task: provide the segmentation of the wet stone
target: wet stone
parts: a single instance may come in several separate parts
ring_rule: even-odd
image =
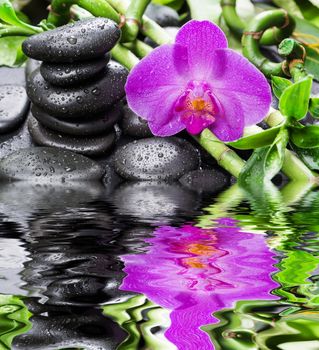
[[[95,77],[105,68],[108,63],[110,59],[110,55],[108,54],[103,57],[89,61],[82,62],[64,63],[54,63],[44,62],[41,64],[40,71],[41,74],[46,81],[54,85],[61,86],[70,86],[78,84],[91,79]]]
[[[22,124],[25,119],[26,115],[29,105],[29,101],[24,87],[16,85],[0,85],[0,132],[1,134],[9,132],[17,128]]]
[[[174,26],[178,26],[179,24],[179,16],[177,12],[173,9],[167,6],[162,6],[154,4],[150,4],[147,8],[145,14],[147,16],[159,24],[159,25],[163,27]]]
[[[41,75],[39,69],[32,73],[27,84],[27,92],[29,97],[33,103],[49,114],[63,119],[84,117],[90,114],[95,114],[102,113],[124,97],[125,93],[124,87],[127,79],[128,71],[122,66],[114,62],[110,62],[104,72],[101,74],[99,79],[78,85],[72,88],[66,88],[54,86],[46,82]]]
[[[83,156],[64,150],[45,147],[37,147],[18,150],[0,161],[0,179],[3,181],[7,180],[11,181],[18,180],[41,183],[76,181],[97,180],[101,179],[103,175],[103,169],[95,162]]]
[[[54,131],[70,135],[81,136],[92,136],[102,134],[109,130],[111,130],[113,127],[122,116],[122,104],[118,103],[106,111],[101,114],[97,115],[88,115],[86,119],[81,118],[79,119],[65,120],[56,118],[52,116],[41,110],[41,109],[34,105],[31,106],[32,115],[44,126]]]
[[[127,106],[125,106],[124,109],[123,119],[121,121],[120,125],[121,129],[125,135],[131,136],[137,138],[142,138],[149,137],[153,136],[151,131],[148,126],[147,121],[143,119],[136,114]]]
[[[230,183],[230,176],[225,174],[224,172],[218,169],[197,169],[199,170],[194,170],[188,173],[181,177],[179,181],[183,184],[182,185],[194,191],[199,192],[215,193],[220,191],[227,187]]]
[[[46,128],[39,123],[34,117],[30,117],[28,122],[29,130],[34,142],[39,145],[44,146],[60,148],[66,150],[72,151],[78,153],[89,156],[94,156],[103,154],[111,150],[116,140],[116,134],[112,129],[108,134],[94,137],[77,137],[69,135],[54,132]]]
[[[22,47],[24,52],[28,57],[43,61],[52,62],[67,62],[84,61],[90,59],[97,58],[102,56],[113,48],[119,39],[121,34],[120,30],[116,23],[111,20],[104,18],[90,18],[60,27],[56,29],[44,32],[33,36],[24,41]]]
[[[0,138],[0,159],[5,157],[10,154],[20,149],[27,148],[33,146],[34,146],[31,136],[28,130],[27,124],[26,120],[23,125],[20,128],[9,134],[1,135]]]
[[[199,167],[199,156],[198,152],[190,143],[185,140],[172,137],[173,138],[151,138],[134,141],[117,150],[114,157],[114,165],[117,173],[126,179],[131,180],[173,180],[178,179],[186,173]]]

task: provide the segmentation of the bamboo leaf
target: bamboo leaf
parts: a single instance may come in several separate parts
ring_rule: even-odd
[[[276,76],[272,76],[271,80],[272,84],[272,88],[275,95],[279,100],[284,90],[288,87],[292,85],[292,83],[290,80],[280,77]]]
[[[310,76],[306,78],[295,83],[289,87],[285,89],[285,90],[281,96],[279,102],[279,108],[282,114],[288,117],[292,117],[298,120],[304,118],[307,113],[308,109],[310,96],[311,92],[312,82],[312,78]]]
[[[292,128],[290,132],[291,141],[298,147],[301,148],[315,148],[319,146],[319,126],[317,125],[307,125],[307,126],[300,128]]]

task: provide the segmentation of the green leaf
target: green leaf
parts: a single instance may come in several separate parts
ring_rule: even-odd
[[[304,118],[308,110],[312,84],[312,77],[308,77],[295,83],[289,87],[285,89],[285,90],[281,96],[279,102],[279,108],[282,114],[288,117],[292,117],[298,120]]]
[[[238,181],[241,186],[245,188],[249,188],[249,190],[254,192],[259,191],[261,185],[263,186],[275,176],[280,170],[282,166],[284,159],[286,147],[289,138],[288,133],[286,129],[282,127],[271,146],[259,148],[254,151],[252,155],[247,162],[242,171],[239,177]],[[257,191],[253,191],[254,187]]]
[[[0,66],[11,66],[9,67],[19,66],[23,63],[24,63],[27,58],[23,53],[21,48],[22,42],[27,38],[25,37],[3,37],[5,38],[0,38]]]
[[[267,146],[272,144],[277,135],[281,128],[281,126],[277,126],[277,127],[267,129],[256,134],[247,136],[233,142],[230,142],[227,144],[237,149],[244,150],[253,149]]]
[[[319,97],[313,97],[310,99],[309,110],[309,111],[314,118],[319,118]]]
[[[312,23],[317,26],[319,25],[319,11],[318,7],[319,1],[317,0],[311,0],[311,2],[307,0],[296,0],[296,2],[302,13],[304,18]],[[315,5],[314,7],[316,1],[317,5],[317,8]]]
[[[294,0],[273,0],[273,3],[279,7],[280,7],[284,9],[290,14],[297,17],[303,18],[303,15],[299,7]]]
[[[279,100],[284,90],[288,87],[292,85],[292,83],[290,80],[280,77],[276,76],[272,76],[271,80],[272,86],[273,91],[275,95]]]
[[[314,170],[318,171],[319,169],[319,147],[306,149],[304,148],[300,148],[295,145],[292,144],[293,149],[297,154],[299,157],[306,165],[308,167],[312,170]]]
[[[30,34],[36,33],[41,31],[42,30],[38,28],[28,24],[24,22],[18,18],[13,7],[13,6],[9,0],[0,0],[0,19],[4,22],[30,31]]]
[[[319,28],[315,25],[303,19],[295,18],[296,22],[296,28],[294,32],[294,37],[299,41],[304,44],[307,53],[306,58],[305,65],[308,72],[313,75],[316,80],[319,80],[319,51],[318,47],[319,43]]]
[[[319,126],[317,125],[307,125],[307,126],[300,128],[291,128],[290,133],[291,140],[297,147],[302,148],[314,148],[319,146]]]

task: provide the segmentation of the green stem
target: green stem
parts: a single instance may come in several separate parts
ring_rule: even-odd
[[[223,17],[227,25],[235,35],[239,38],[241,38],[245,30],[246,24],[238,15],[236,11],[236,0],[221,0],[222,11]],[[284,28],[279,28],[273,27],[266,30],[263,34],[260,40],[260,45],[266,45],[266,46],[279,44],[282,40],[290,36],[292,32],[291,26],[288,26]]]
[[[135,1],[131,1],[125,13],[126,21],[130,34],[131,41],[133,41],[137,37],[142,20],[142,17],[147,7],[151,1],[152,0],[133,0]]]
[[[284,76],[285,74],[282,63],[274,63],[265,58],[260,51],[259,44],[260,46],[260,40],[264,32],[271,27],[275,26],[280,29],[286,29],[292,32],[295,26],[295,22],[291,16],[283,9],[278,10],[266,11],[258,15],[250,22],[245,31],[242,38],[243,52],[244,56],[250,60],[253,64],[267,76],[270,77],[271,75]]]
[[[0,38],[11,36],[30,36],[35,34],[35,32],[34,31],[30,29],[13,26],[1,26],[0,29]]]
[[[146,16],[144,15],[142,18],[142,24],[141,31],[143,35],[147,36],[159,45],[170,43],[172,39],[166,31],[160,26],[155,22]],[[114,9],[120,13],[126,13],[127,10],[129,6],[130,2],[126,0],[106,0]]]
[[[139,59],[127,48],[121,44],[117,44],[111,51],[111,53],[114,59],[123,65],[130,70],[139,62]]]
[[[235,152],[228,147],[213,134],[209,129],[205,129],[200,135],[195,138],[202,147],[210,154],[216,159],[218,164],[231,174],[236,177],[238,177],[246,162],[240,158]]]
[[[300,181],[314,182],[316,178],[310,169],[296,156],[295,156],[293,152],[286,150],[285,157],[283,165],[282,170],[291,180]],[[269,115],[265,118],[265,122],[271,127],[274,127],[283,123],[284,123],[286,118],[277,110],[271,109]]]
[[[126,47],[134,53],[137,57],[142,58],[146,56],[151,52],[153,51],[153,48],[146,44],[142,41],[141,40],[137,40],[135,41],[130,43],[126,43],[125,46]]]
[[[107,1],[103,0],[52,0],[50,12],[48,18],[48,22],[54,24],[52,25],[59,26],[68,23],[70,16],[70,7],[73,5],[77,5],[90,12],[93,16],[100,17],[105,17],[111,19],[119,24],[121,19],[119,14],[113,9]]]

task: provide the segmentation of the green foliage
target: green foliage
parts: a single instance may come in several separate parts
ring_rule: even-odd
[[[302,12],[301,11],[299,7],[294,0],[273,0],[274,4],[275,4],[279,7],[283,8],[284,9],[289,13],[294,16],[298,17],[303,18]]]
[[[38,27],[35,27],[24,22],[20,19],[17,16],[12,4],[9,0],[0,0],[0,20],[1,20],[6,23],[26,30],[29,30],[31,35],[32,34],[41,31]]]
[[[289,87],[285,89],[280,98],[279,103],[279,109],[283,115],[289,118],[293,118],[297,120],[304,118],[308,111],[309,101],[311,92],[312,84],[312,77],[309,76],[295,83]]]
[[[26,60],[26,56],[23,53],[21,47],[22,42],[27,38],[18,36],[16,37],[8,37],[0,38],[0,66],[8,66],[12,67],[15,66],[19,66]]]
[[[312,170],[318,171],[319,169],[319,147],[315,148],[306,149],[297,147],[296,145],[292,145],[294,150],[300,158],[306,165],[308,167]]]
[[[201,4],[199,6],[198,1],[199,0],[187,0],[187,3],[190,9],[191,16],[193,19],[202,20],[209,20],[215,23],[218,23],[221,15],[222,9],[221,10],[220,0],[201,0]]]
[[[302,43],[306,49],[306,54],[305,66],[308,72],[314,76],[314,79],[319,80],[319,52],[318,48],[319,40],[319,28],[313,24],[303,19],[296,18],[296,29],[294,35],[294,37]]]
[[[311,112],[312,117],[317,118],[319,118],[319,98],[317,97],[312,97],[310,100],[309,109],[310,114]]]
[[[297,128],[292,128],[290,132],[291,141],[298,147],[301,148],[314,148],[319,146],[319,126],[317,125],[308,125],[303,127]]]
[[[31,314],[28,310],[23,302],[19,297],[10,295],[0,295],[0,350],[10,350],[12,341],[16,336],[24,333],[31,329],[31,324],[29,320]]]
[[[252,190],[254,193],[254,187],[258,192],[261,188],[261,184],[263,186],[266,182],[271,180],[281,169],[284,161],[286,146],[288,142],[288,131],[283,126],[278,133],[275,139],[271,145],[267,147],[257,148],[247,162],[239,177],[238,181],[240,185],[244,188]]]
[[[233,142],[230,142],[227,144],[237,149],[244,150],[253,149],[261,147],[264,147],[272,144],[277,135],[281,128],[281,126],[277,126],[277,127],[270,128],[268,129],[255,134],[243,137],[242,138],[238,140]]]
[[[282,94],[285,89],[292,85],[292,82],[289,80],[288,79],[276,76],[272,76],[271,80],[273,93],[274,93],[279,100]]]

